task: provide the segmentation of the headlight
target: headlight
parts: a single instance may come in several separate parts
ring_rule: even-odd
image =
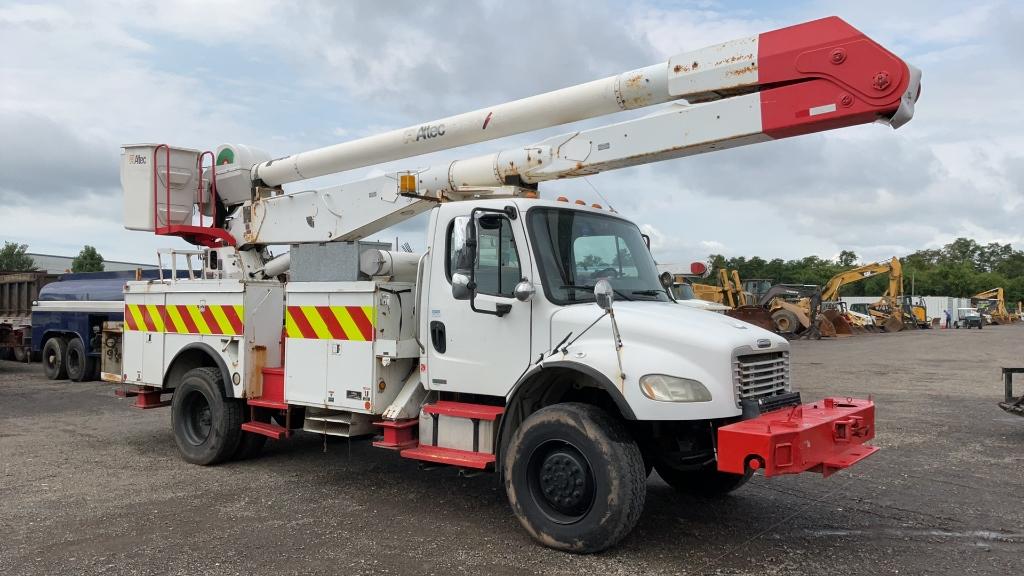
[[[676,377],[660,374],[649,374],[641,377],[639,383],[644,395],[654,400],[669,402],[704,402],[712,400],[711,394],[703,384],[696,380]]]

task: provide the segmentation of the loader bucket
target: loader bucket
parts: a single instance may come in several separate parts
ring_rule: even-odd
[[[817,319],[818,332],[821,337],[826,338],[836,337],[837,333],[835,325],[824,315],[820,315]]]
[[[833,325],[837,336],[851,336],[853,332],[851,325],[841,313],[835,310],[826,310],[823,314]]]
[[[896,332],[904,330],[904,325],[901,319],[897,317],[893,316],[888,316],[883,324],[884,331],[889,332]]]
[[[742,306],[725,312],[726,315],[770,331],[775,330],[775,325],[770,314],[762,307],[757,306]]]

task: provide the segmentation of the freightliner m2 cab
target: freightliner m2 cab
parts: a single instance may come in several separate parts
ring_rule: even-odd
[[[280,440],[300,431],[368,440],[399,457],[495,473],[523,527],[544,546],[591,553],[614,545],[629,533],[641,514],[651,469],[680,491],[702,495],[726,493],[743,485],[757,469],[770,476],[811,471],[829,475],[873,453],[874,407],[870,400],[843,398],[804,403],[790,385],[790,347],[784,339],[747,323],[676,303],[636,223],[603,206],[539,198],[539,183],[869,122],[900,126],[910,120],[919,90],[919,72],[838,18],[827,18],[674,56],[667,62],[569,88],[276,160],[252,147],[225,143],[210,153],[156,143],[124,146],[121,165],[127,228],[186,238],[198,247],[186,276],[126,283],[122,365],[104,376],[127,387],[140,407],[171,406],[175,442],[185,461],[206,465],[254,455],[268,439]],[[320,189],[284,192],[283,184],[625,110],[653,106],[648,116],[544,139],[537,144]],[[430,213],[421,253],[400,252],[362,239],[421,213]],[[284,245],[291,250],[275,257],[268,247]]]

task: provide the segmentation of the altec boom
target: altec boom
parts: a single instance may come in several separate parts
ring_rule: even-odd
[[[912,119],[921,73],[838,18],[827,18],[674,56],[662,63],[572,87],[278,159],[251,147],[226,143],[210,153],[153,143],[125,146],[121,168],[127,228],[183,237],[199,246],[200,268],[180,274],[172,251],[172,278],[126,284],[122,366],[103,370],[111,380],[136,386],[141,408],[165,405],[160,396],[171,392],[175,442],[185,461],[208,465],[256,453],[267,438],[283,439],[298,429],[349,438],[378,435],[373,445],[422,461],[497,472],[519,521],[545,545],[578,552],[601,551],[624,537],[638,520],[651,468],[676,489],[701,495],[738,489],[759,468],[768,476],[813,471],[829,474],[853,464],[876,450],[863,444],[874,436],[874,405],[870,400],[830,399],[805,405],[790,387],[789,343],[773,334],[727,317],[678,305],[667,290],[636,224],[599,206],[538,199],[538,183],[871,122],[898,127]],[[566,133],[520,147],[324,188],[285,193],[284,184],[648,106],[650,114],[614,124]],[[416,254],[358,241],[426,211],[430,213],[424,252]],[[267,246],[291,244],[291,252],[273,257]]]

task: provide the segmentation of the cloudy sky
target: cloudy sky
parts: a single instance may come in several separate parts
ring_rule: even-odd
[[[1024,66],[1024,5],[1016,2],[746,2],[452,1],[420,2],[206,1],[22,3],[0,0],[0,239],[26,243],[34,253],[76,254],[83,244],[94,244],[107,259],[153,262],[155,248],[186,245],[122,228],[118,163],[120,143],[157,141],[206,150],[228,141],[253,145],[279,156],[530,95],[663,61],[675,53],[828,15],[839,15],[925,72],[915,120],[899,130],[870,125],[601,174],[587,179],[541,185],[543,197],[564,196],[611,204],[651,233],[658,262],[688,262],[715,253],[791,258],[814,254],[829,258],[848,248],[868,261],[941,245],[958,236],[1024,245]],[[561,128],[390,164],[383,169],[407,169],[533,141],[568,129]],[[382,235],[421,247],[424,220],[418,218]],[[291,186],[290,190],[354,180],[372,172],[368,169]]]

